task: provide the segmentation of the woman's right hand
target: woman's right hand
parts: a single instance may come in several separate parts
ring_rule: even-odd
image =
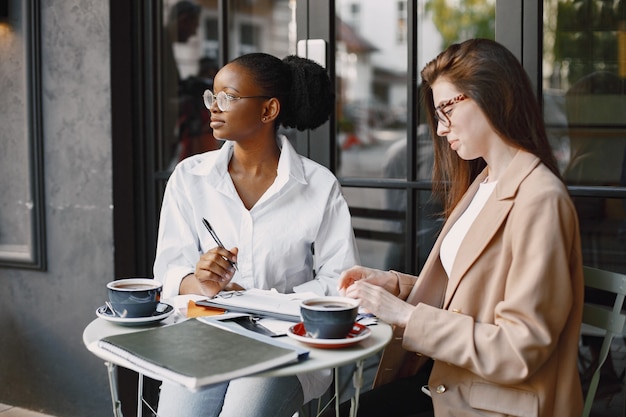
[[[229,261],[236,262],[237,258],[238,248],[232,248],[230,251],[220,247],[216,247],[203,254],[197,262],[195,272],[191,278],[196,283],[188,281],[188,277],[186,277],[181,285],[181,294],[186,293],[199,293],[211,297],[225,289],[238,289],[243,288],[231,282],[235,272],[235,270]]]
[[[399,293],[399,287],[398,278],[396,274],[386,271],[360,266],[354,266],[342,272],[339,281],[338,288],[340,293],[345,296],[347,289],[354,283],[361,280],[364,280],[369,283],[383,288],[395,296]]]

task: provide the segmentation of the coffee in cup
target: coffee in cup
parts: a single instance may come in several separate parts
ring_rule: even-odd
[[[127,318],[148,317],[154,314],[159,303],[160,294],[162,289],[162,283],[153,279],[145,278],[126,278],[109,282],[107,285],[109,300],[115,314],[123,318]]]
[[[339,339],[344,338],[349,334],[353,327],[358,311],[358,305],[357,301],[351,298],[343,297],[325,296],[327,297],[318,297],[306,300],[301,303],[300,311],[304,326],[308,337],[323,339]]]

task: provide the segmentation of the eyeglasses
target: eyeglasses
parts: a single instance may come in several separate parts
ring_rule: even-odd
[[[445,127],[449,127],[451,124],[450,117],[453,109],[445,109],[452,105],[460,102],[468,98],[468,97],[463,94],[461,94],[439,105],[435,109],[435,119]]]
[[[244,291],[239,290],[235,290],[231,291],[222,291],[213,296],[212,298],[217,298],[228,299],[233,297],[234,296],[242,296],[244,293]]]
[[[205,106],[210,110],[214,103],[216,102],[219,109],[223,112],[229,111],[231,106],[231,102],[242,99],[251,98],[259,98],[268,99],[272,97],[268,96],[235,96],[221,91],[217,94],[213,94],[210,90],[206,90],[203,94],[203,98]]]

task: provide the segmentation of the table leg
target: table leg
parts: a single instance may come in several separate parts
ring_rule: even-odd
[[[107,367],[111,397],[113,409],[113,413],[114,417],[123,417],[121,406],[121,402],[119,400],[118,390],[117,383],[117,366],[110,362],[105,362],[106,367]]]
[[[356,365],[356,368],[353,374],[353,384],[355,391],[352,400],[351,398],[350,417],[356,417],[359,405],[359,398],[360,392],[363,382],[363,376],[364,360],[359,360]]]
[[[139,373],[138,376],[138,384],[137,405],[137,417],[142,417],[143,415],[143,385],[144,381],[143,374]]]
[[[335,368],[334,369],[334,375],[335,397],[335,416],[339,416],[340,401],[340,397],[339,376],[339,368],[337,367]]]

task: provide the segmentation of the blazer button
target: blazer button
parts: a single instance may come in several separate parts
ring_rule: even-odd
[[[437,394],[442,394],[446,392],[446,386],[442,384],[442,385],[437,386],[435,391],[436,391]]]

